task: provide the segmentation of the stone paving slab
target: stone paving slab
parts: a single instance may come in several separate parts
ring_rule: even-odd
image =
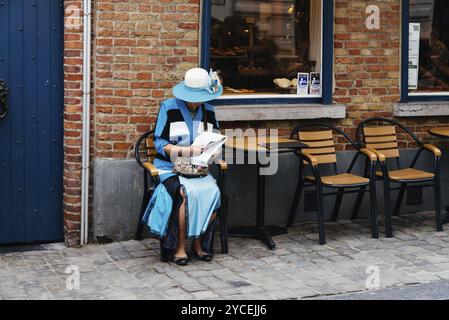
[[[244,300],[265,299],[356,298],[377,297],[367,288],[368,268],[379,270],[379,288],[393,295],[396,288],[407,288],[428,283],[428,287],[449,280],[449,231],[438,233],[434,231],[434,214],[430,212],[394,217],[395,239],[386,239],[382,233],[380,239],[371,239],[368,220],[346,221],[327,224],[328,244],[319,247],[316,222],[304,223],[291,229],[288,235],[275,237],[278,250],[270,251],[258,240],[235,238],[230,239],[230,255],[216,255],[214,262],[207,264],[196,261],[186,267],[159,262],[159,243],[152,239],[100,245],[89,245],[80,249],[67,248],[62,244],[53,244],[15,247],[0,247],[0,299],[151,299],[240,299]],[[70,290],[66,286],[68,278],[73,273],[66,273],[68,267],[79,267],[81,287]],[[215,248],[219,249],[218,239]]]
[[[354,293],[319,298],[319,300],[389,300],[387,301],[396,300],[449,300],[449,281],[442,281],[438,282],[434,282],[422,284],[399,287],[383,289],[384,290],[358,292]]]

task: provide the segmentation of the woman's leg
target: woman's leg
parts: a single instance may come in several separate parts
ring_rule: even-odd
[[[195,254],[196,253],[201,256],[207,254],[203,251],[202,246],[202,239],[200,238],[193,241],[193,250],[195,250]],[[210,225],[215,221],[217,216],[217,212],[214,212],[210,220],[209,225]]]
[[[186,206],[185,208],[186,202],[185,195],[181,187],[180,190],[180,195],[182,198],[182,203],[179,210],[179,223],[178,240],[175,255],[176,258],[182,258],[187,257],[186,248],[186,234],[185,230],[186,226],[186,213],[185,215]]]

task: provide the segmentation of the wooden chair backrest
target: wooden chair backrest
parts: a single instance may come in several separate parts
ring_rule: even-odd
[[[154,142],[153,135],[151,134],[145,141],[146,153],[148,157],[148,161],[152,163],[153,163],[154,160],[157,154],[157,151],[155,147]]]
[[[303,149],[303,152],[312,155],[317,159],[319,164],[334,164],[337,162],[335,145],[333,135],[333,133],[330,129],[325,131],[302,131],[298,132],[298,139],[302,142],[309,146],[309,148]]]
[[[364,139],[366,148],[374,149],[384,154],[386,158],[400,158],[399,148],[397,140],[396,130],[394,126],[379,126],[375,127],[364,127]]]

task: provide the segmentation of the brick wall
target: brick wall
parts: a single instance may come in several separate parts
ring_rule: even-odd
[[[105,158],[126,158],[132,155],[133,146],[139,135],[148,129],[150,123],[154,122],[161,101],[171,96],[171,88],[180,81],[187,70],[198,64],[199,40],[198,36],[199,22],[199,0],[135,0],[126,2],[106,0],[97,0],[95,10],[95,54],[95,135],[96,141],[95,156]]]
[[[64,203],[64,229],[66,244],[70,246],[75,246],[79,244],[80,234],[81,190],[81,165],[82,123],[81,119],[82,109],[82,63],[83,31],[80,18],[81,17],[82,1],[64,1],[65,10],[64,61],[64,99],[65,103],[64,114],[64,173],[63,181]]]
[[[379,1],[375,3],[380,8],[380,30],[368,30],[365,24],[366,19],[365,8],[372,2],[368,1],[357,1],[337,0],[335,6],[334,64],[335,76],[335,84],[334,101],[347,105],[347,118],[339,122],[346,132],[353,134],[361,119],[376,116],[392,116],[393,108],[392,104],[400,101],[400,57],[401,51],[400,47],[401,13],[399,0]]]

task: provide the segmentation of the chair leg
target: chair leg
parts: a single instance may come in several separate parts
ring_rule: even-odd
[[[213,255],[215,255],[215,232],[216,234],[215,230],[212,230],[211,241],[209,249],[209,253]]]
[[[364,198],[367,186],[362,186],[364,187],[361,187],[354,204],[353,210],[351,214],[351,220],[354,220],[358,218],[358,216],[362,202]],[[373,169],[373,168],[370,167],[370,162],[366,159],[364,171],[365,172],[365,176],[368,176]]]
[[[324,219],[324,207],[323,196],[323,192],[321,184],[317,184],[317,214],[319,229],[319,244],[321,245],[325,245],[326,243],[326,235]]]
[[[377,239],[379,238],[378,220],[377,211],[377,206],[376,185],[376,181],[372,179],[370,183],[370,206],[371,220],[371,224],[372,238]]]
[[[390,183],[388,179],[384,179],[384,207],[385,217],[386,237],[388,238],[392,238],[393,236],[392,220],[391,211],[391,200]]]
[[[435,192],[435,202],[436,222],[436,227],[438,232],[444,231],[443,230],[443,225],[441,213],[441,186],[440,179],[436,177],[435,182],[434,190]]]
[[[363,199],[365,194],[366,186],[360,188],[360,192],[358,193],[357,198],[355,202],[351,216],[351,220],[353,220],[357,219]]]
[[[297,211],[301,196],[303,188],[303,182],[302,177],[300,177],[297,185],[293,199],[288,218],[287,224],[287,228],[288,228],[292,227],[294,222]]]
[[[227,204],[228,199],[226,194],[225,193],[225,173],[221,171],[219,179],[220,185],[220,191],[222,199],[222,202],[220,210],[219,209],[220,215],[220,232],[221,248],[222,254],[228,254],[229,252],[229,248],[227,228],[227,213],[228,215],[227,206],[228,202]]]
[[[227,196],[223,196],[222,207],[221,205],[220,214],[220,234],[221,246],[222,254],[228,254],[229,252],[228,236],[227,229]]]
[[[403,200],[407,185],[405,184],[401,184],[400,190],[398,196],[393,213],[394,216],[398,216],[400,215],[400,211]]]
[[[343,188],[339,188],[337,196],[336,201],[331,219],[331,221],[336,222],[337,222],[340,209],[344,193],[345,189]]]

